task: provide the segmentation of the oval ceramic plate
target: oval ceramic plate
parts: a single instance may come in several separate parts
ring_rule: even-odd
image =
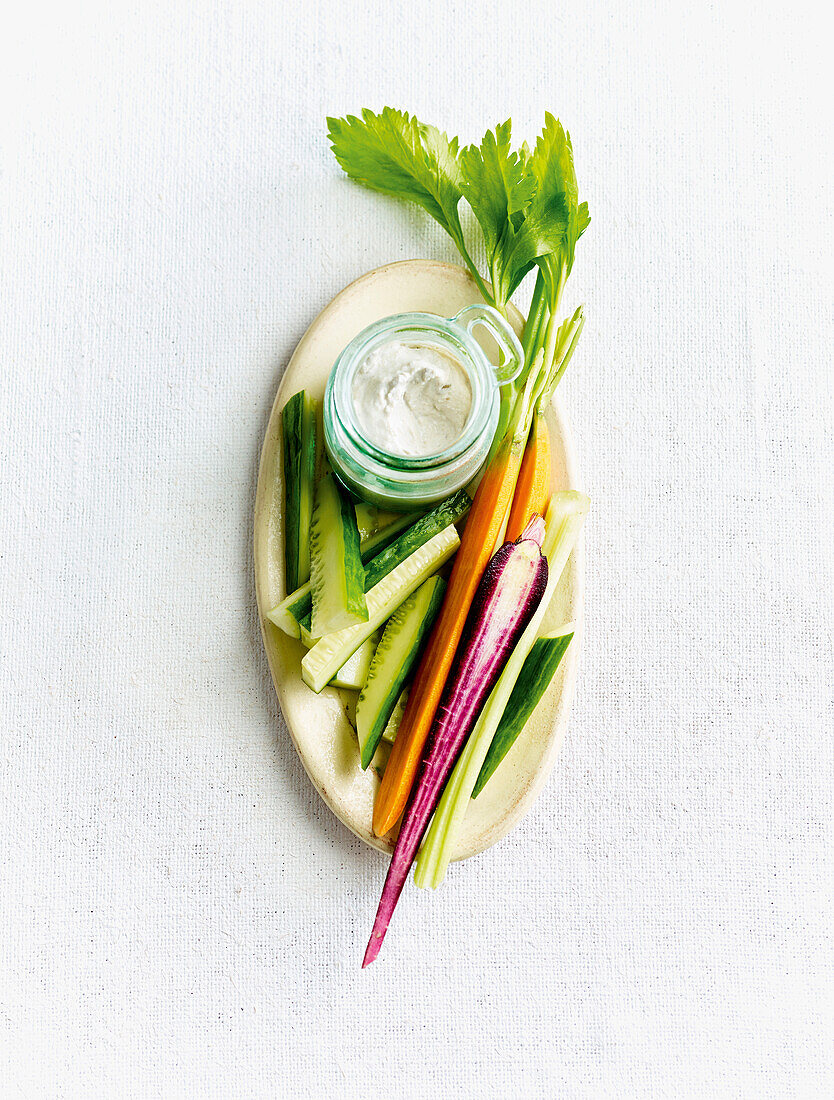
[[[272,678],[295,748],[314,786],[338,818],[363,840],[381,850],[391,852],[390,838],[380,839],[372,835],[372,807],[379,780],[373,769],[360,770],[357,738],[350,721],[356,693],[327,687],[317,696],[301,681],[300,664],[304,651],[301,643],[280,631],[264,616],[285,596],[283,574],[283,489],[281,473],[280,412],[288,397],[304,388],[321,400],[329,371],[341,349],[365,326],[388,315],[408,311],[427,311],[449,318],[466,305],[483,302],[476,286],[464,268],[430,261],[406,261],[387,265],[364,275],[341,292],[316,318],[298,345],[285,372],[274,402],[261,457],[254,518],[256,591],[262,632]],[[544,621],[548,630],[573,621],[578,631],[552,684],[502,764],[466,814],[455,857],[464,858],[485,849],[506,834],[530,807],[553,765],[562,740],[574,686],[579,650],[583,580],[581,542],[568,564]],[[551,439],[554,489],[576,488],[575,462],[568,426],[557,402],[547,413]],[[511,320],[519,332],[523,318],[513,309]]]

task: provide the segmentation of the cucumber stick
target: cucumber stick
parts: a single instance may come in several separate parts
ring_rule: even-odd
[[[311,612],[312,606],[311,586],[309,581],[291,593],[273,609],[267,613],[267,617],[273,624],[292,637],[299,638],[299,621]]]
[[[436,534],[465,515],[472,502],[465,491],[461,490],[420,518],[404,531],[380,553],[367,563],[365,582],[366,593],[370,589],[421,546],[425,544]],[[302,630],[305,626],[317,637],[322,636],[312,628],[306,618],[301,621]]]
[[[284,547],[285,553],[285,585],[288,592],[295,589],[310,578],[310,531],[316,467],[316,427],[317,405],[303,390],[292,396],[282,410],[282,422],[285,501]]]
[[[315,505],[310,533],[312,614],[311,632],[316,638],[367,621],[368,613],[365,597],[365,571],[361,558],[356,516],[352,503],[339,488],[332,474],[326,474],[316,486]]]
[[[573,630],[567,631],[563,630],[554,634],[544,635],[537,638],[525,660],[496,730],[472,792],[472,799],[478,795],[503,759],[532,714],[553,677],[574,635]]]
[[[377,519],[378,513],[378,507],[358,501],[355,505],[355,511],[360,541],[365,539],[376,532],[378,525]]]
[[[277,606],[267,613],[267,618],[286,633],[293,637],[299,637],[299,623],[310,616],[312,607],[311,585],[309,580],[288,594]],[[400,514],[391,523],[360,540],[360,550],[363,564],[367,563],[398,535],[403,529],[413,523],[413,516]]]
[[[464,490],[460,490],[415,521],[381,552],[368,562],[366,582],[369,589],[416,550],[449,525],[457,523],[467,512],[471,505],[471,500]]]
[[[330,682],[331,686],[355,690],[360,690],[365,683],[379,638],[377,631],[365,641],[348,659],[345,663],[337,672]]]
[[[399,514],[393,521],[380,528],[364,537],[360,536],[360,546],[363,563],[367,563],[395,538],[398,534],[414,522],[414,516],[407,514]]]
[[[389,743],[393,743],[405,712],[408,696],[408,688],[404,688],[395,704],[394,708],[382,734],[382,740]]]
[[[436,572],[455,552],[461,543],[454,525],[450,525],[416,550],[405,560],[380,580],[367,594],[368,621],[347,628],[319,639],[303,658],[301,667],[303,681],[315,692],[321,691],[355,650],[430,576]]]
[[[397,703],[401,691],[413,668],[440,608],[446,583],[438,576],[433,576],[422,585],[394,611],[386,626],[372,661],[366,681],[360,693],[356,709],[356,725],[363,770],[369,766],[390,717]]]
[[[377,506],[363,501],[355,502],[355,510],[360,538],[363,542],[380,532],[401,518],[403,514],[382,510]]]

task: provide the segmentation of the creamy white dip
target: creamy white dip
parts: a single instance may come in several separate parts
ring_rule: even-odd
[[[466,370],[455,358],[433,345],[392,341],[370,352],[359,365],[352,384],[352,398],[357,424],[366,438],[381,449],[412,458],[422,457],[442,451],[460,436],[466,424],[472,404],[472,390]]]

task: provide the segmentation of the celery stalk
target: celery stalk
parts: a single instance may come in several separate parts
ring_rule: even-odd
[[[549,603],[580,532],[589,507],[589,499],[575,490],[554,493],[548,508],[546,534],[542,549],[548,560],[548,583],[542,600],[515,647],[487,701],[447,783],[422,846],[415,868],[416,886],[437,888],[443,880],[451,857],[456,836],[496,730],[521,670],[538,634]]]

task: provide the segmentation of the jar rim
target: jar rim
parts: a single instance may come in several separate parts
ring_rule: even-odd
[[[328,379],[327,390],[333,401],[333,411],[354,446],[386,468],[414,471],[435,469],[462,456],[480,437],[489,419],[490,401],[497,389],[493,368],[477,341],[447,319],[435,314],[414,312],[394,315],[367,326],[340,353]],[[425,455],[411,456],[380,446],[364,434],[355,415],[352,388],[356,373],[370,352],[398,340],[423,346],[434,346],[450,354],[464,368],[472,395],[470,410],[462,431],[446,448]]]
[[[388,506],[409,510],[433,504],[473,481],[486,459],[498,421],[499,409],[499,383],[493,365],[471,332],[453,320],[426,311],[396,314],[368,325],[340,352],[328,377],[323,406],[324,445],[335,472],[355,494]],[[472,392],[472,405],[463,430],[448,448],[427,456],[412,457],[385,450],[368,439],[360,429],[354,413],[352,385],[355,372],[370,350],[396,339],[436,346],[454,356],[466,373]]]

